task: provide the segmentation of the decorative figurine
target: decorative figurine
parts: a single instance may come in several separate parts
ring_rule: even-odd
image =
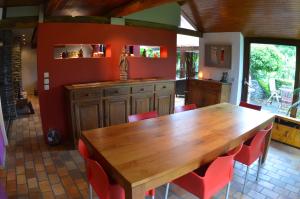
[[[83,51],[81,47],[78,53],[78,57],[80,58],[83,58]]]
[[[126,51],[125,46],[122,50],[122,52],[120,56],[120,60],[119,64],[120,68],[120,80],[127,80],[128,78],[128,71],[129,63],[127,58],[128,54],[127,52],[126,54]]]

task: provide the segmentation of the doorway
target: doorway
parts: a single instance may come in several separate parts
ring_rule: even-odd
[[[292,113],[291,108],[299,96],[295,96],[294,89],[299,87],[299,80],[298,82],[299,76],[297,66],[297,46],[291,42],[275,41],[270,41],[245,39],[245,61],[243,89],[242,96],[242,100],[252,104],[262,106],[262,110],[264,110],[276,114],[285,115],[289,115]]]

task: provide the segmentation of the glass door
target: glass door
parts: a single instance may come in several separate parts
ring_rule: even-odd
[[[294,82],[297,78],[296,71],[296,61],[297,47],[293,45],[287,45],[272,43],[250,42],[248,45],[248,52],[245,52],[245,61],[246,71],[244,73],[243,100],[249,103],[261,106],[263,110],[276,114],[289,115],[292,104],[297,100],[294,96],[294,89],[297,88],[298,82]]]

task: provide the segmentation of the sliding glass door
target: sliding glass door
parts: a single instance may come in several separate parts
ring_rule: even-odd
[[[300,115],[296,113],[297,106],[293,107],[292,105],[298,100],[299,95],[298,91],[299,85],[299,58],[297,61],[298,51],[297,43],[293,41],[273,40],[246,38],[245,41],[245,49],[244,72],[242,100],[252,104],[261,105],[263,110],[276,114],[293,116]]]

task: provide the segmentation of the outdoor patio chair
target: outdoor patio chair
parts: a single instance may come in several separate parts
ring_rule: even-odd
[[[271,94],[271,95],[267,101],[267,103],[272,103],[273,99],[274,97],[279,104],[279,100],[281,97],[278,90],[276,88],[276,83],[275,79],[271,78],[269,81],[269,86]]]

